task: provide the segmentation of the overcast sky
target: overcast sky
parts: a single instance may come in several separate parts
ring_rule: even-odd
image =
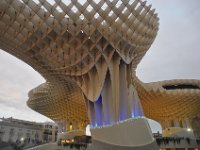
[[[151,3],[156,10],[160,19],[160,28],[156,39],[149,51],[146,54],[137,68],[137,74],[140,79],[145,82],[149,82],[170,79],[177,79],[181,78],[190,79],[200,79],[200,69],[198,68],[200,63],[200,51],[199,47],[200,37],[200,0],[148,0],[148,4]],[[34,121],[47,121],[49,119],[33,111],[26,106],[27,96],[28,91],[45,81],[40,75],[29,66],[12,56],[0,50],[0,117],[8,117],[12,116],[16,118]],[[158,125],[154,124],[152,125],[154,131],[158,129]]]
[[[160,25],[158,34],[155,41],[150,49],[146,54],[138,66],[137,70],[137,74],[140,79],[145,82],[149,82],[161,80],[172,79],[200,79],[200,69],[198,68],[200,63],[200,50],[199,46],[200,38],[200,0],[147,0],[149,4],[150,2],[156,10],[160,19]]]

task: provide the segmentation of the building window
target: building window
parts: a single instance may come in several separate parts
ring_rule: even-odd
[[[11,128],[10,131],[9,135],[10,134],[12,137],[14,134],[14,128]]]

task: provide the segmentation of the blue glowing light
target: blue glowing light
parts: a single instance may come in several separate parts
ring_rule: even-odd
[[[133,111],[132,114],[132,118],[135,118],[135,115]]]
[[[102,118],[102,99],[101,94],[98,99],[95,103],[96,108],[95,112],[96,110],[96,126],[101,126],[103,121]]]
[[[118,121],[121,121],[120,116],[118,116]]]

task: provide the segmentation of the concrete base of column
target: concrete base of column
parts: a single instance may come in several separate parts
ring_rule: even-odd
[[[123,150],[142,150],[146,149],[151,150],[157,150],[159,149],[154,139],[150,128],[147,119],[143,118],[138,118],[134,119],[130,119],[123,121],[122,121],[111,126],[108,126],[96,128],[91,129],[92,139],[93,139],[92,144],[92,150]]]

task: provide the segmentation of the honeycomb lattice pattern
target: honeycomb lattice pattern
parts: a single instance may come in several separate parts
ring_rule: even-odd
[[[29,101],[27,102],[28,106],[46,116],[57,122],[61,122],[64,120],[69,123],[75,124],[74,128],[76,125],[81,128],[85,128],[89,122],[87,115],[86,108],[85,104],[83,100],[83,96],[80,89],[75,86],[73,86],[73,84],[69,85],[69,84],[62,87],[60,86],[63,85],[58,83],[52,84],[48,82],[42,84],[36,88],[29,92]]]
[[[81,89],[88,99],[93,100],[101,91],[106,74],[107,69],[112,69],[109,62],[117,57],[122,60],[127,64],[132,63],[133,71],[154,40],[158,29],[158,18],[150,6],[146,6],[146,2],[139,0],[117,0],[113,1],[109,0],[89,0],[85,1],[69,0],[65,1],[57,0],[53,1],[41,0],[0,0],[0,48],[6,51],[24,61],[40,73],[48,82],[41,85],[29,93],[29,98],[28,105],[35,110],[57,121],[61,120],[74,121],[78,123],[83,123],[88,122],[84,101],[81,91]],[[170,83],[176,84],[179,83],[187,83],[199,85],[199,81],[195,80],[180,80],[168,81],[146,84],[133,77],[133,82],[137,90],[143,106],[145,115],[162,123],[163,127],[167,127],[171,124],[184,124],[199,112],[200,105],[199,100],[199,90],[178,90],[168,91],[162,88],[162,85]]]
[[[162,86],[169,85],[178,85],[182,84],[187,85],[192,85],[200,87],[200,81],[198,80],[169,80],[152,83],[145,84],[140,81],[135,77],[134,83],[138,92],[144,111],[144,112],[146,116],[155,120],[161,123],[164,128],[171,126],[180,126],[184,127],[191,126],[191,123],[192,119],[200,113],[200,89],[179,89],[167,90]]]
[[[83,105],[82,95],[78,86],[79,86],[87,98],[94,101],[96,97],[101,91],[109,64],[116,57],[123,60],[127,64],[133,62],[135,68],[154,40],[158,30],[158,18],[153,9],[140,0],[117,0],[113,1],[109,0],[87,0],[83,1],[71,0],[64,1],[58,0],[53,1],[41,0],[0,0],[0,48],[24,61],[40,73],[47,81],[47,82],[29,93],[30,98],[27,104],[32,108],[41,113],[55,120],[66,119],[72,119],[77,121],[87,119],[87,114]],[[73,106],[66,111],[68,106]],[[76,108],[72,105],[79,105]],[[59,100],[60,104],[56,103]]]
[[[93,100],[95,96],[99,94],[103,84],[107,67],[115,52],[118,53],[127,64],[134,60],[135,67],[148,49],[156,36],[158,28],[158,20],[157,16],[151,8],[151,6],[146,6],[145,3],[140,0],[129,1],[127,0],[105,1],[103,0],[95,1],[88,0],[84,3],[72,0],[65,3],[60,0],[56,0],[52,6],[47,0],[39,0],[38,3],[31,0],[1,0],[1,20],[0,24],[1,40],[1,48],[8,51],[12,51],[9,53],[22,53],[26,56],[20,56],[23,60],[28,59],[29,63],[33,63],[33,60],[41,67],[49,72],[70,77],[71,79],[75,80],[87,97],[91,100]],[[88,88],[90,89],[93,79],[93,74],[96,74],[96,78],[97,82],[95,92],[88,92]],[[40,72],[37,66],[35,68]]]

